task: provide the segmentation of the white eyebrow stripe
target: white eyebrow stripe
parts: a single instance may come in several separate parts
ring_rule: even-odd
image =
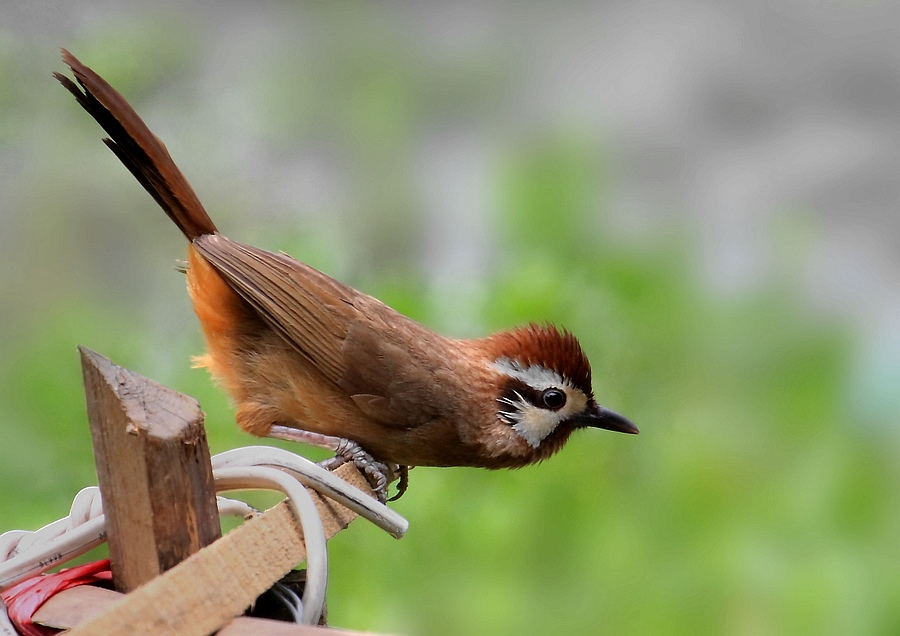
[[[556,372],[539,365],[533,365],[525,367],[516,361],[503,357],[493,362],[491,368],[509,377],[522,381],[535,390],[542,391],[550,388],[573,387],[572,383],[566,380]]]

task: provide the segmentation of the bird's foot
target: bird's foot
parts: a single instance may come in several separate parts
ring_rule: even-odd
[[[325,468],[332,471],[345,463],[352,462],[366,478],[373,490],[378,500],[382,503],[386,503],[388,485],[398,477],[402,475],[401,468],[395,464],[380,462],[375,459],[357,443],[351,440],[341,438],[334,451],[336,456],[319,463]]]
[[[269,437],[308,444],[328,449],[334,452],[335,456],[318,463],[331,472],[346,463],[352,462],[359,470],[370,484],[376,497],[381,503],[385,503],[389,483],[400,477],[398,493],[392,500],[398,498],[406,489],[407,481],[405,467],[377,461],[357,443],[348,439],[311,432],[279,425],[273,425],[269,433]]]

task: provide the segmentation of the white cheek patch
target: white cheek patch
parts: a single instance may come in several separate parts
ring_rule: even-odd
[[[503,398],[499,401],[506,407],[498,411],[498,417],[513,428],[530,446],[537,448],[543,440],[555,430],[560,423],[583,411],[587,405],[587,397],[584,393],[554,371],[535,364],[527,368],[508,358],[500,358],[492,364],[493,369],[507,376],[523,382],[537,391],[542,391],[552,388],[560,389],[566,393],[566,404],[560,409],[555,411],[530,404],[527,400],[517,393],[515,399]]]
[[[512,427],[530,446],[537,448],[544,439],[554,430],[562,420],[559,416],[559,412],[550,411],[529,405],[520,413],[519,417]]]

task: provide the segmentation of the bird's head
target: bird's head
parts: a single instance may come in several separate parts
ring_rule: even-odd
[[[579,428],[591,427],[632,434],[638,434],[638,428],[625,417],[595,402],[591,385],[591,370],[589,362],[578,341],[570,332],[551,326],[532,325],[488,337],[489,364],[494,374],[496,386],[496,418],[498,423],[512,431],[527,447],[522,447],[532,460],[543,459],[559,449],[573,431]]]

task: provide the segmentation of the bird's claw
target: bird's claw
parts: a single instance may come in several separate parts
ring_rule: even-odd
[[[395,501],[402,497],[406,491],[409,483],[409,469],[412,467],[397,465],[399,476],[399,480],[397,486],[397,491],[395,495],[387,500],[389,502]]]
[[[320,463],[325,468],[332,471],[346,463],[352,462],[361,472],[372,488],[377,499],[382,503],[386,502],[387,491],[389,483],[398,475],[399,467],[395,465],[379,462],[375,459],[357,443],[347,439],[341,439],[335,450],[335,456]]]

